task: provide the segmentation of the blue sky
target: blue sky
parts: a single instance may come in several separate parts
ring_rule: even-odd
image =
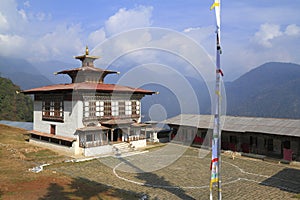
[[[171,0],[87,0],[83,1],[71,0],[0,0],[0,55],[24,58],[32,62],[43,60],[60,60],[66,62],[73,62],[72,56],[82,54],[86,44],[92,49],[104,41],[121,32],[135,28],[152,27],[159,27],[168,29],[191,38],[207,52],[208,56],[214,59],[215,50],[214,17],[214,12],[209,10],[213,0]],[[225,74],[225,80],[232,80],[256,66],[271,61],[291,62],[300,64],[299,48],[300,42],[300,2],[288,0],[254,0],[226,1],[222,0],[222,45],[223,49],[222,64]],[[119,43],[110,48],[122,48],[124,44]],[[161,42],[166,44],[173,40],[169,39]]]

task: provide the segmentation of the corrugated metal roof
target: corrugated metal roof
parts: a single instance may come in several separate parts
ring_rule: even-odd
[[[135,88],[124,86],[113,84],[94,83],[90,82],[83,82],[81,83],[60,84],[59,84],[35,88],[23,91],[23,93],[28,94],[32,94],[46,92],[64,91],[83,90],[89,90],[101,92],[122,92],[137,93],[148,94],[152,94],[156,93],[152,91],[139,88]]]
[[[226,116],[222,116],[221,121],[222,130],[228,131],[239,132],[252,132],[272,134],[279,135],[293,136],[300,137],[300,119],[288,119],[270,118],[248,117]],[[212,129],[214,120],[213,115],[202,115],[186,114],[182,114],[166,120],[163,122],[167,124],[186,126],[191,126],[199,128],[205,128]]]

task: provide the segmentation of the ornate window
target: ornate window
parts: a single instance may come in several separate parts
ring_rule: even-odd
[[[113,116],[119,116],[119,102],[117,101],[112,101],[111,104],[111,109],[112,113],[111,111],[112,115]]]
[[[132,101],[132,115],[139,115],[140,113],[140,102],[138,101]]]
[[[93,120],[108,119],[112,117],[125,118],[134,117],[138,117],[140,114],[140,101],[136,100],[112,100],[104,97],[98,96],[86,96],[85,98],[84,96],[83,109],[83,114],[84,120],[88,121],[89,120]]]
[[[125,115],[128,115],[126,116],[131,115],[132,115],[132,102],[130,101],[125,101]]]
[[[120,101],[118,102],[119,106],[119,116],[125,116],[125,101]]]
[[[84,117],[87,118],[100,118],[105,116],[109,116],[110,114],[110,112],[106,111],[109,109],[110,111],[110,102],[106,101],[96,100],[94,101],[85,101],[84,104]]]
[[[64,106],[63,97],[61,96],[55,95],[47,96],[49,95],[45,96],[44,97],[42,103],[42,120],[57,121],[61,121],[61,123],[64,119]]]
[[[95,111],[96,111],[95,115],[97,116],[95,117],[103,117],[104,115],[104,102],[102,101],[96,101],[96,106],[95,104],[96,108]]]
[[[111,116],[111,102],[109,101],[105,101],[104,104],[104,116],[109,117]]]

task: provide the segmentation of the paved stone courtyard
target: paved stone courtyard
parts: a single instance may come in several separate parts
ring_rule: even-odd
[[[144,195],[151,199],[209,199],[210,159],[211,155],[208,151],[196,148],[188,148],[180,145],[172,144],[171,144],[139,154],[129,156],[109,157],[105,157],[90,161],[77,163],[70,163],[51,166],[50,169],[64,173],[75,177],[120,189],[133,192],[137,194],[136,199],[140,199]],[[223,199],[291,199],[300,193],[300,167],[269,162],[242,157],[237,157],[233,159],[228,155],[222,155],[222,189]],[[214,196],[218,195],[215,190]]]

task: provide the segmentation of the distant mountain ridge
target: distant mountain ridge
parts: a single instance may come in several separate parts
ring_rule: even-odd
[[[66,75],[61,75],[57,76],[53,74],[55,72],[67,69],[74,68],[74,64],[67,63],[59,61],[43,61],[31,63],[23,59],[16,58],[12,58],[0,56],[0,76],[8,78],[13,81],[16,85],[20,86],[22,90],[29,89],[37,87],[49,85],[63,83],[70,83],[70,78]]]
[[[300,65],[291,63],[269,62],[255,68],[246,73],[234,81],[225,83],[227,106],[227,115],[263,117],[288,118],[300,118]],[[70,79],[66,76],[55,76],[53,73],[60,70],[74,68],[77,64],[73,64],[56,61],[37,62],[32,64],[22,59],[6,58],[0,56],[0,75],[11,79],[15,84],[20,86],[22,90],[32,88],[59,83],[69,83]],[[161,92],[159,95],[143,99],[143,113],[147,116],[147,112],[153,103],[160,104],[164,107],[168,118],[181,113],[180,105],[176,96],[169,89],[155,84],[147,85],[145,89]],[[200,114],[211,114],[211,101],[206,84],[203,80],[199,80],[189,77],[185,77],[192,87],[199,102]],[[186,110],[197,115],[197,111],[191,107]],[[112,77],[116,79],[111,79],[112,83],[118,81],[118,77]],[[215,83],[209,83],[211,88]],[[185,105],[189,102],[180,102]]]
[[[250,116],[284,118],[300,118],[300,91],[299,87],[300,81],[300,65],[290,63],[268,62],[250,71],[231,83],[226,83],[227,107],[227,114],[229,115]]]
[[[270,62],[262,65],[246,73],[234,81],[225,83],[226,99],[226,115],[259,117],[282,118],[300,118],[300,65],[291,63]],[[160,104],[165,108],[168,115],[168,118],[177,115],[181,113],[177,97],[165,88],[152,85],[147,88],[148,89],[161,92],[160,94],[149,98],[150,100],[144,103],[143,113],[147,112],[151,106],[151,101]],[[189,77],[185,77],[191,85],[198,99],[200,114],[212,114],[210,98],[207,86],[203,81],[194,79]],[[198,114],[195,109],[191,113]],[[210,83],[210,86],[214,85],[214,83]]]
[[[11,80],[23,90],[41,86],[49,85],[53,84],[49,79],[41,74],[32,64],[27,61],[23,59],[13,58],[11,58],[0,56],[0,75],[3,77],[9,78]]]
[[[52,60],[50,61],[43,61],[32,63],[33,66],[37,69],[39,73],[46,77],[53,83],[67,83],[71,82],[71,80],[69,76],[60,74],[61,75],[56,75],[53,73],[60,71],[68,69],[73,69],[71,68],[79,67],[80,63],[76,64],[62,62],[60,61]]]

